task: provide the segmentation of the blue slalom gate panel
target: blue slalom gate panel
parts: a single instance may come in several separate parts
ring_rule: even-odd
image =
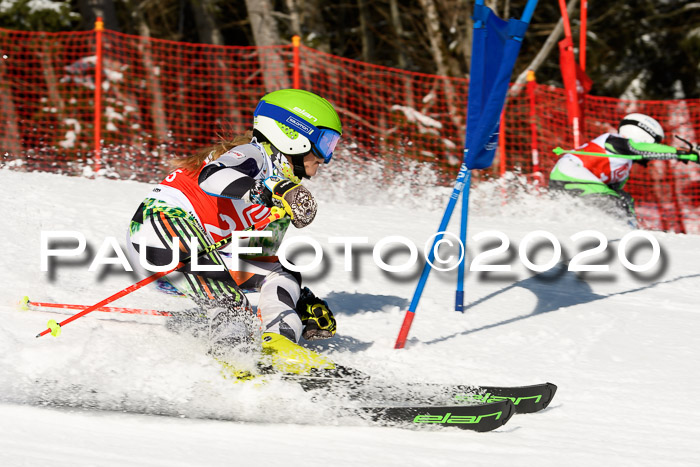
[[[465,162],[470,170],[491,167],[497,146],[500,116],[503,110],[513,68],[518,55],[523,38],[528,26],[527,22],[513,19],[505,21],[496,16],[490,8],[476,4],[474,11],[474,31],[465,141]]]

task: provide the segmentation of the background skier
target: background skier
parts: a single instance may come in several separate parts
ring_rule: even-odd
[[[626,218],[633,227],[637,225],[633,198],[623,188],[629,178],[633,162],[645,164],[650,160],[663,159],[697,160],[697,150],[690,147],[686,150],[660,144],[664,138],[664,130],[656,120],[644,114],[633,113],[623,117],[618,126],[618,133],[605,133],[573,151],[563,154],[551,171],[549,185],[551,189],[582,197],[612,214]],[[685,155],[693,155],[694,158],[678,158]],[[639,156],[637,159],[615,156]],[[601,155],[591,155],[583,153],[596,153]]]

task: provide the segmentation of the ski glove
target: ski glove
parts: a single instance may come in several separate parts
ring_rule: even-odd
[[[296,311],[305,327],[302,334],[303,338],[310,341],[313,340],[326,339],[334,336],[336,332],[336,321],[326,301],[318,298],[312,293],[308,287],[304,287],[301,291],[301,294],[296,307]]]
[[[284,209],[291,219],[294,226],[298,228],[303,228],[312,222],[315,217],[317,209],[317,204],[311,193],[303,186],[288,180],[272,176],[262,181],[256,181],[256,184],[251,188],[250,197],[251,202],[264,205],[268,207],[277,206]]]

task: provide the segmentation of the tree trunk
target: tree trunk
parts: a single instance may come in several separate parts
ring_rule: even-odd
[[[42,49],[39,53],[42,71],[45,81],[47,89],[49,106],[56,109],[57,124],[61,129],[65,124],[66,117],[65,112],[65,103],[60,92],[52,58],[56,56],[56,51],[51,46],[51,42],[43,42]]]
[[[397,61],[399,68],[404,69],[408,68],[408,61],[403,44],[405,33],[400,13],[398,0],[390,0],[390,16],[394,32],[396,39]],[[413,94],[413,88],[411,79],[411,75],[406,74],[403,78],[403,90],[404,94],[403,98],[406,105],[415,109],[415,102]]]
[[[223,36],[212,13],[215,6],[215,0],[192,0],[191,4],[198,33],[199,38],[201,43],[217,45],[225,45]]]
[[[374,38],[370,26],[371,20],[371,16],[368,5],[366,0],[358,0],[358,7],[362,48],[362,59],[364,62],[371,63],[374,61]]]
[[[314,36],[312,48],[326,53],[338,55],[337,51],[333,51],[331,47],[327,25],[327,20],[323,15],[323,7],[326,3],[322,0],[308,0],[300,2],[300,23],[308,26]]]
[[[276,21],[273,13],[274,9],[271,0],[245,0],[246,6],[256,46],[278,46],[282,43]],[[259,58],[264,85],[267,92],[282,88],[290,88],[291,84],[287,76],[284,59],[278,50],[271,49],[259,50]]]
[[[446,47],[442,38],[440,19],[434,0],[419,0],[423,9],[430,42],[431,50],[437,70],[437,74],[444,77],[451,76],[447,58],[445,53]],[[449,110],[449,117],[457,128],[461,128],[465,125],[460,118],[457,106],[456,92],[449,80],[445,79],[443,82],[446,104]]]
[[[149,107],[153,122],[153,137],[154,143],[165,142],[168,138],[168,129],[163,95],[153,59],[150,46],[150,30],[143,18],[142,14],[137,14],[140,39],[139,46],[144,69],[146,72],[146,82],[148,93],[153,99]]]
[[[191,1],[199,36],[201,42],[214,45],[225,45],[224,39],[212,13],[214,9],[214,4],[215,0],[193,0]],[[232,81],[228,79],[215,80],[212,84],[219,87],[219,91],[220,99],[217,100],[217,107],[221,106],[221,111],[218,109],[213,109],[218,117],[224,117],[233,122],[238,120],[238,112],[241,108],[238,104],[234,90]],[[219,76],[224,77],[228,75],[228,68],[225,59],[225,52],[218,49],[213,52],[214,69],[211,75],[215,77]]]
[[[398,51],[397,61],[399,68],[406,69],[408,63],[404,49],[401,45],[402,45],[404,37],[404,30],[399,11],[398,0],[390,0],[390,14],[395,36],[397,37]]]
[[[420,0],[421,6],[424,12],[431,52],[436,68],[437,74],[443,76],[449,76],[449,71],[444,51],[446,50],[442,35],[439,15],[435,4],[434,0]]]
[[[499,1],[497,0],[484,0],[484,5],[489,8],[495,13],[498,15],[498,7]]]
[[[0,58],[0,111],[2,114],[2,131],[0,138],[0,166],[2,166],[3,159],[8,155],[18,157],[22,155],[22,148],[20,140],[20,131],[18,123],[18,117],[15,108],[12,96],[12,89],[8,81],[5,80],[5,72],[6,66],[4,60]]]
[[[291,23],[290,28],[293,34],[301,37],[301,16],[297,4],[297,0],[286,0],[287,9],[289,10],[289,14]]]
[[[102,17],[103,19],[105,29],[119,31],[119,26],[114,5],[113,0],[78,0],[79,9],[84,22],[85,22],[84,27],[87,29],[92,29],[98,16]]]

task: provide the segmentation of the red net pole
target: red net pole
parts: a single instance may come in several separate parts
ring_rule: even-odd
[[[506,143],[506,139],[505,135],[506,131],[506,126],[505,111],[506,107],[504,106],[500,119],[499,143],[498,143],[500,151],[499,170],[499,176],[504,176],[506,169],[506,151],[505,147]]]
[[[293,51],[293,87],[298,90],[300,87],[300,36],[296,35],[292,37]]]
[[[95,175],[100,170],[101,160],[101,117],[102,111],[101,107],[102,93],[102,75],[103,49],[102,44],[104,24],[101,17],[97,17],[95,24],[96,46],[95,78],[94,99],[94,169]]]
[[[533,172],[538,178],[541,170],[540,167],[538,145],[538,138],[536,124],[536,113],[535,98],[534,94],[536,82],[535,78],[535,74],[533,70],[528,70],[527,75],[527,79],[526,92],[528,97],[531,140],[531,152]]]

